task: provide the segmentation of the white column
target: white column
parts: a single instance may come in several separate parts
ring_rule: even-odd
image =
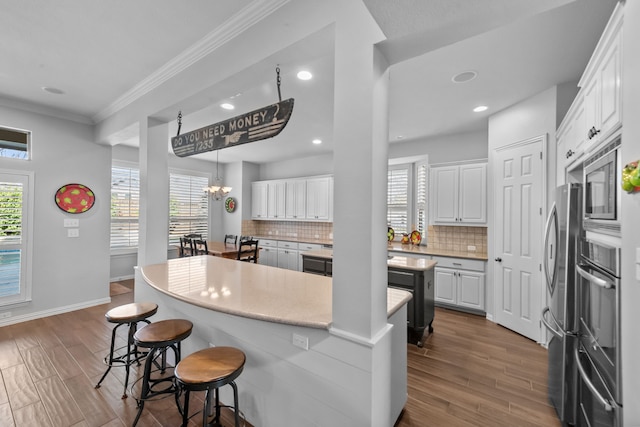
[[[139,156],[140,178],[140,200],[139,233],[138,266],[143,266],[167,261],[169,211],[168,213],[169,185],[168,158],[168,125],[149,118],[144,118],[140,123],[140,145]]]

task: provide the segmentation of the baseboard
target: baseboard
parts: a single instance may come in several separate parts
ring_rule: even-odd
[[[124,280],[134,279],[136,277],[132,274],[130,275],[122,276],[111,278],[108,280],[111,282],[116,282]]]
[[[41,318],[78,310],[98,305],[110,303],[112,298],[108,297],[100,299],[88,301],[81,303],[56,308],[28,314],[12,316],[5,319],[0,320],[0,327],[37,319]]]

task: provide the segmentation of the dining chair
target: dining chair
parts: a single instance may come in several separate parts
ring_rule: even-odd
[[[240,238],[241,243],[242,241],[253,240],[253,237],[251,236],[246,235],[246,236],[241,235]]]
[[[209,254],[206,240],[200,239],[193,239],[192,241],[193,247],[193,251],[194,255],[207,255]]]
[[[238,252],[237,256],[237,260],[256,263],[258,262],[258,240],[241,240],[239,244]]]
[[[192,233],[190,234],[185,234],[183,237],[191,239],[202,239],[202,234],[198,233]]]
[[[226,234],[225,237],[225,241],[224,239],[225,244],[229,243],[234,245],[237,244],[238,236],[236,235],[230,234]]]
[[[185,237],[180,237],[179,257],[186,257],[194,255],[193,241],[191,238]]]

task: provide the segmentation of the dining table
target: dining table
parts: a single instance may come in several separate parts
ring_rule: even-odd
[[[220,241],[209,241],[208,239],[207,243],[208,253],[211,255],[231,259],[236,259],[238,251],[239,245]]]

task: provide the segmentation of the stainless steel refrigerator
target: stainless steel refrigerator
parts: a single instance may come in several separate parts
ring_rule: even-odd
[[[578,342],[577,297],[577,277],[575,266],[579,256],[579,247],[582,230],[582,186],[578,184],[566,184],[556,189],[554,201],[550,210],[546,225],[543,265],[547,287],[547,300],[549,305],[542,311],[542,320],[551,335],[548,347],[548,396],[562,422],[568,424],[574,424],[576,415],[577,369],[573,355]]]

